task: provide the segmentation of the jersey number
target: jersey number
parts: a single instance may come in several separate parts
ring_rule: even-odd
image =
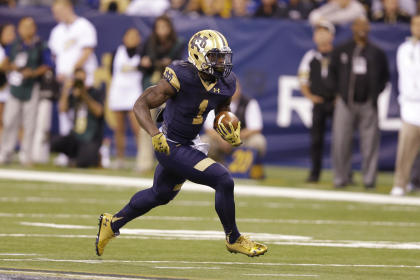
[[[208,101],[209,100],[205,99],[200,103],[199,107],[199,111],[196,117],[194,118],[193,119],[192,124],[202,124],[203,122],[203,116],[202,116],[206,109],[208,105]]]

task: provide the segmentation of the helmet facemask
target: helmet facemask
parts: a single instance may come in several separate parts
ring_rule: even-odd
[[[232,69],[233,64],[232,63],[232,52],[229,47],[224,47],[220,49],[215,48],[208,51],[205,56],[205,61],[206,61],[203,65],[203,72],[207,73],[217,78],[226,78],[230,73]]]

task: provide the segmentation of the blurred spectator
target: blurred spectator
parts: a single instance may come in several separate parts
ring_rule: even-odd
[[[420,190],[420,152],[419,152],[413,164],[411,171],[410,182],[407,187],[407,192],[416,191]]]
[[[21,6],[51,6],[53,4],[54,0],[18,0],[18,5]]]
[[[120,13],[124,13],[126,10],[130,2],[130,0],[101,0],[100,2],[100,6],[99,8],[101,12],[111,12],[115,13],[116,12]]]
[[[331,58],[330,77],[338,96],[335,106],[333,121],[333,162],[334,182],[335,188],[343,187],[350,183],[352,148],[354,129],[358,129],[362,156],[362,170],[364,186],[369,189],[375,187],[378,163],[379,143],[379,134],[377,104],[378,97],[385,87],[389,79],[388,63],[384,51],[370,42],[368,38],[370,27],[368,20],[363,16],[354,21],[352,25],[353,39],[334,48]]]
[[[230,17],[232,6],[231,0],[190,0],[188,7],[188,11],[191,13],[196,13],[200,15],[209,16],[219,16],[225,18],[226,18]]]
[[[406,186],[409,181],[411,168],[420,149],[420,116],[419,118],[420,107],[420,15],[416,15],[411,20],[411,29],[412,37],[400,45],[397,51],[397,68],[399,76],[399,99],[402,124],[399,133],[398,145],[396,161],[396,168],[394,178],[394,185],[390,194],[398,196],[403,195],[407,192]]]
[[[309,14],[314,8],[315,7],[313,1],[309,0],[289,0],[288,3],[282,2],[282,5],[280,6],[281,14],[282,17],[294,20],[303,20],[308,18]]]
[[[8,6],[10,8],[14,8],[16,5],[16,0],[0,0],[0,6]]]
[[[406,13],[400,10],[398,6],[398,0],[383,0],[383,5],[384,7],[382,11],[379,11],[372,15],[372,20],[375,22],[381,22],[389,24],[395,24],[401,22],[406,23],[410,22],[410,16]]]
[[[174,17],[183,15],[187,13],[187,7],[189,2],[186,0],[171,0],[170,3],[170,7],[166,12],[167,15],[171,17]]]
[[[278,4],[277,0],[261,0],[261,4],[258,7],[254,14],[254,17],[262,17],[273,18],[277,18],[281,17],[282,13],[282,12]]]
[[[6,59],[6,55],[5,48],[11,44],[15,39],[16,35],[15,32],[15,28],[13,24],[5,24],[0,27],[0,137],[3,129],[3,119],[4,105],[10,93],[10,88],[8,84],[6,73],[3,69],[2,64],[5,59]]]
[[[141,67],[141,58],[139,52],[139,47],[141,42],[141,38],[137,29],[133,28],[129,28],[125,33],[123,39],[123,44],[119,46],[117,50],[113,53],[111,67],[112,80],[109,92],[108,105],[111,111],[113,111],[116,121],[114,136],[116,145],[117,155],[116,168],[122,168],[124,164],[125,148],[126,118],[129,117],[130,122],[133,133],[136,138],[138,137],[139,127],[132,110],[135,102],[143,91],[142,84],[143,75],[140,71]],[[147,62],[150,64],[150,60]]]
[[[342,25],[351,23],[356,19],[361,16],[366,15],[366,11],[361,3],[356,0],[329,0],[329,2],[314,10],[309,14],[309,20],[312,25],[314,25],[320,20],[326,20],[334,24]]]
[[[126,14],[128,15],[143,16],[147,16],[156,17],[162,15],[170,6],[169,0],[132,0],[128,7],[127,6]]]
[[[18,32],[19,38],[6,48],[7,57],[5,61],[5,67],[9,72],[10,95],[6,101],[4,115],[4,130],[2,136],[2,144],[0,150],[0,163],[4,164],[11,161],[14,150],[17,140],[19,128],[23,124],[23,136],[19,156],[20,163],[23,165],[30,165],[32,161],[32,148],[39,95],[39,78],[48,70],[51,65],[51,55],[44,42],[36,35],[37,27],[35,21],[30,17],[24,17],[19,21],[18,28]]]
[[[55,58],[57,80],[62,84],[73,75],[75,69],[82,68],[85,70],[87,76],[86,81],[86,86],[92,86],[94,79],[94,72],[97,67],[97,62],[94,50],[97,44],[97,36],[95,27],[86,19],[75,14],[71,0],[56,0],[52,7],[53,14],[58,23],[52,30],[49,39],[49,46]],[[72,127],[72,112],[59,112],[59,129],[61,135],[67,135],[70,131]],[[56,159],[56,164],[63,165],[67,165],[67,160],[65,156],[61,156]]]
[[[86,84],[87,78],[87,73],[81,68],[77,68],[74,73],[74,78],[67,80],[63,88],[59,103],[60,111],[67,112],[69,108],[73,108],[75,112],[75,119],[73,128],[69,135],[56,137],[52,139],[51,147],[52,151],[63,153],[67,155],[70,159],[70,164],[79,167],[99,166],[99,150],[102,143],[104,123],[103,113],[104,93]]]
[[[366,12],[366,15],[371,16],[372,14],[371,5],[372,7],[372,0],[358,0],[358,1],[363,7]],[[378,0],[380,1],[382,0]]]
[[[235,17],[247,17],[251,16],[248,10],[248,8],[250,0],[232,0],[232,16]]]
[[[235,93],[232,97],[232,100],[230,106],[231,110],[238,118],[241,122],[241,139],[243,143],[240,147],[247,147],[257,149],[259,157],[264,157],[266,150],[266,140],[262,133],[263,125],[263,120],[261,110],[257,101],[254,99],[249,98],[243,95],[239,82],[237,82],[237,89]],[[210,144],[209,154],[207,155],[217,161],[223,162],[226,155],[231,154],[233,147],[222,138],[213,128],[213,124],[215,116],[214,114],[214,110],[211,110],[208,115],[204,125],[205,133],[206,133],[203,137],[203,141]]]
[[[40,78],[40,93],[38,105],[38,111],[36,120],[35,131],[33,141],[32,155],[32,159],[34,163],[48,163],[50,159],[50,133],[52,121],[52,110],[53,104],[52,102],[57,100],[59,95],[59,86],[55,78],[54,69],[48,69]]]
[[[335,94],[329,86],[328,81],[330,57],[333,48],[333,44],[335,29],[333,25],[326,21],[321,21],[314,27],[313,40],[316,45],[316,49],[312,49],[306,52],[301,61],[298,72],[301,93],[313,103],[311,137],[311,170],[306,182],[318,182],[322,168],[322,159],[325,133],[327,121],[332,119],[334,108]]]
[[[97,36],[95,27],[86,19],[75,14],[71,0],[56,0],[52,7],[53,14],[58,23],[52,30],[49,39],[49,46],[55,58],[57,77],[61,83],[72,76],[75,69],[83,67],[87,75],[86,85],[93,85],[94,72],[97,67],[97,62],[94,50],[97,44]]]
[[[416,9],[419,2],[420,1],[412,0],[398,0],[398,7],[401,12],[411,17],[412,16],[416,14]],[[374,15],[383,12],[384,8],[384,4],[383,1],[385,0],[372,0],[371,9],[371,14]]]
[[[146,88],[157,83],[161,78],[164,69],[174,60],[181,59],[184,51],[185,45],[184,41],[177,35],[171,20],[167,15],[163,15],[155,19],[153,27],[152,33],[148,39],[143,54],[143,59],[152,61],[149,66],[150,67],[144,66],[145,74],[143,81],[143,88]]]

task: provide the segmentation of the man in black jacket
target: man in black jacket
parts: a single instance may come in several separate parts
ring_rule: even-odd
[[[363,159],[362,163],[363,183],[366,188],[374,188],[376,180],[379,149],[379,133],[377,107],[378,96],[384,89],[389,79],[388,63],[384,52],[368,40],[368,35],[370,27],[367,18],[362,17],[355,20],[352,25],[353,39],[335,48],[332,54],[330,73],[331,83],[338,95],[333,122],[333,161],[334,183],[335,187],[344,187],[351,182],[351,163],[353,136],[354,129],[358,128],[360,139],[360,147]]]

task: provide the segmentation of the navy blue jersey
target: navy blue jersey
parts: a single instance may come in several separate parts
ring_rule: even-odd
[[[183,144],[189,144],[198,135],[209,112],[217,107],[218,105],[223,103],[233,95],[236,89],[236,76],[232,73],[226,78],[217,79],[215,83],[211,84],[207,84],[201,79],[195,66],[186,61],[175,61],[165,69],[164,77],[177,92],[174,96],[167,100],[165,110],[163,114],[163,121],[164,131],[168,139]]]

